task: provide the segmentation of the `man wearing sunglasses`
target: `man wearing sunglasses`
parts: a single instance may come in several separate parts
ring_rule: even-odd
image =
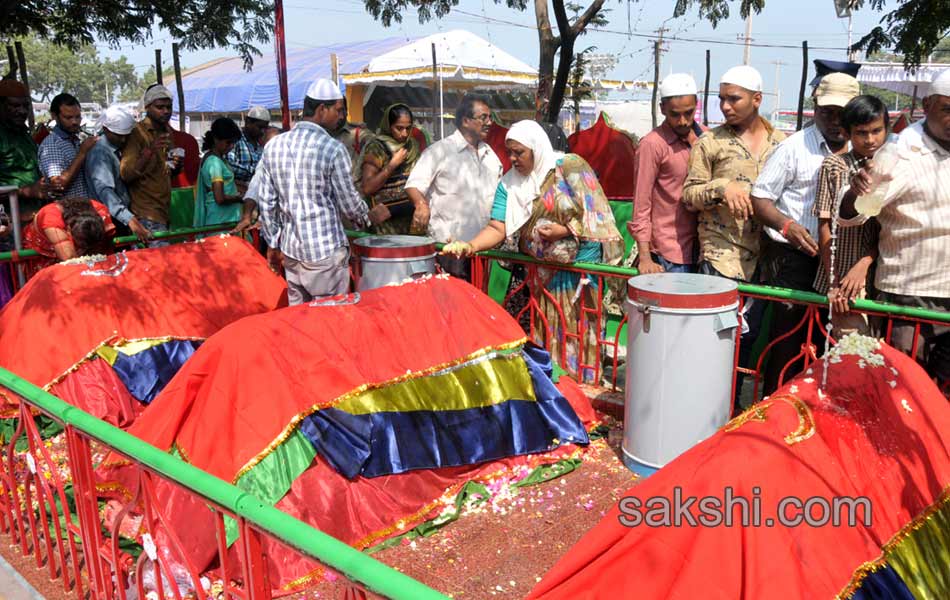
[[[491,126],[491,111],[485,97],[468,93],[462,99],[455,113],[456,131],[448,137],[430,146],[424,151],[407,179],[406,190],[415,207],[412,228],[413,233],[426,233],[439,242],[471,239],[488,224],[494,194],[502,173],[502,163],[485,141]],[[441,255],[438,259],[444,271],[461,278],[470,279],[470,260]]]

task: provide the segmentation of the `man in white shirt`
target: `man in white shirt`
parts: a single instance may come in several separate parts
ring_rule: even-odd
[[[898,144],[900,158],[893,170],[893,180],[889,182],[883,207],[876,217],[881,227],[878,247],[879,255],[875,281],[878,300],[897,305],[950,312],[950,192],[950,71],[945,71],[932,82],[923,104],[926,118],[901,132]],[[950,327],[944,325],[920,324],[917,357],[924,360],[929,372],[943,386],[950,385]],[[870,176],[862,170],[852,180],[854,195],[848,194],[842,202],[841,217],[855,217],[853,198],[870,192]],[[908,353],[913,347],[916,327],[914,322],[894,321],[891,340],[895,347]],[[868,218],[858,214],[854,219],[839,222],[840,226],[859,225]]]
[[[462,99],[456,110],[455,119],[457,130],[450,136],[428,147],[421,155],[406,182],[406,190],[414,205],[413,231],[427,230],[429,236],[440,242],[472,239],[488,224],[493,198],[502,173],[502,164],[486,141],[491,125],[491,111],[484,97],[468,93]],[[470,279],[470,260],[441,256],[437,258],[444,271],[461,278]]]
[[[813,211],[821,165],[828,155],[845,153],[848,147],[847,136],[840,122],[840,114],[844,106],[861,91],[856,78],[843,73],[832,73],[823,77],[815,89],[815,122],[783,141],[767,161],[751,192],[755,218],[765,226],[768,236],[760,261],[761,280],[770,286],[811,291],[820,263],[818,255],[818,220]],[[799,353],[807,335],[804,327],[773,347],[765,374],[764,391],[768,395],[777,388],[779,376],[788,363]],[[805,306],[785,303],[773,303],[772,339],[776,339],[795,329],[804,316]],[[793,376],[802,369],[794,366],[786,370],[785,379]]]

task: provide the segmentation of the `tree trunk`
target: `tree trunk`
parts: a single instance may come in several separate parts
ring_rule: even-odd
[[[574,58],[574,37],[566,37],[562,35],[559,53],[558,67],[555,81],[550,94],[550,98],[546,117],[546,121],[552,123],[557,123],[563,101],[567,83]]]
[[[535,0],[535,8],[539,39],[538,84],[536,94],[536,120],[541,121],[546,117],[548,104],[554,85],[554,57],[559,44],[559,39],[554,37],[551,27],[548,12],[548,0]]]
[[[538,85],[536,99],[536,120],[542,121],[547,118],[549,104],[555,85],[555,77],[554,70],[555,54],[558,48],[556,40],[553,39],[541,42]]]
[[[550,31],[546,0],[535,0],[535,5],[539,29],[541,52],[541,59],[539,63],[538,110],[538,120],[544,120],[551,123],[557,123],[574,56],[574,45],[577,38],[601,9],[606,0],[594,0],[584,13],[579,16],[573,24],[568,21],[564,0],[553,0],[552,4],[558,29],[559,36],[552,40],[553,44],[549,49],[550,62],[545,62],[545,32],[542,26],[542,15],[544,26]],[[555,48],[559,49],[558,69],[552,85],[553,59]],[[543,99],[547,99],[546,110],[541,110],[544,106]]]

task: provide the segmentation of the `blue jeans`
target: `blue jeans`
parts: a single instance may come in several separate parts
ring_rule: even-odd
[[[167,224],[143,218],[138,218],[139,223],[141,224],[152,233],[163,232],[170,231]],[[164,240],[156,240],[148,243],[147,246],[150,248],[164,247],[169,245],[169,242]]]
[[[652,259],[663,268],[666,273],[697,273],[697,265],[693,264],[678,264],[669,261],[662,256],[651,252]]]

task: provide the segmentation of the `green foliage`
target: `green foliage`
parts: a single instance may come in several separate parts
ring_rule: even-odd
[[[0,13],[0,32],[9,37],[28,38],[37,36],[76,50],[99,39],[118,49],[124,41],[140,45],[147,43],[156,29],[165,30],[186,51],[224,46],[233,49],[243,57],[246,67],[251,65],[253,57],[261,54],[253,44],[268,42],[273,34],[273,3],[269,0],[164,0],[157,2],[142,0],[47,0],[43,2],[16,0],[4,3],[5,8]]]
[[[116,96],[116,91],[141,93],[140,81],[135,72],[134,66],[123,56],[116,60],[102,59],[94,46],[86,44],[73,49],[37,38],[31,37],[22,40],[31,87],[34,97],[42,101],[48,101],[57,94],[65,91],[77,97],[80,101],[105,103],[107,88],[110,101]]]
[[[419,22],[424,23],[436,18],[442,18],[449,14],[452,9],[458,5],[459,0],[364,0],[366,10],[376,19],[388,27],[394,22],[401,23],[403,11],[414,9],[418,15]],[[528,4],[528,0],[504,0],[506,5],[517,10],[524,10]],[[500,4],[503,0],[493,0]]]

